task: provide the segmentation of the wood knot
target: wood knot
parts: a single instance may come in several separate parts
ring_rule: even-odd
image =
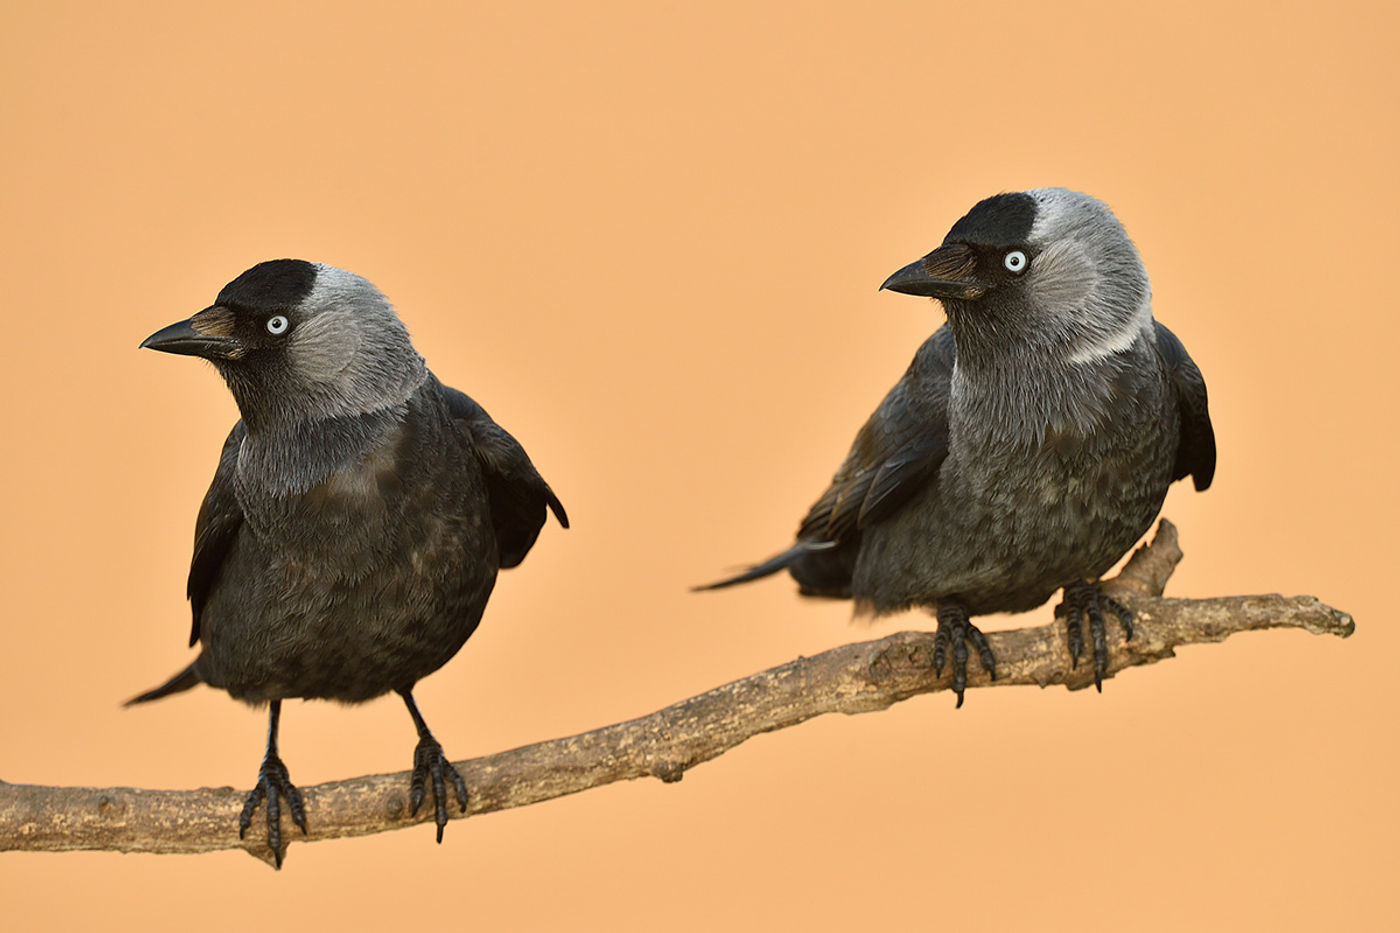
[[[123,805],[104,794],[99,797],[96,808],[99,816],[108,819],[114,818],[122,815],[125,809]]]
[[[933,668],[933,652],[926,643],[917,643],[906,647],[906,654],[907,660],[911,667],[921,670],[928,670]]]
[[[869,676],[873,680],[884,680],[892,676],[893,668],[889,658],[889,646],[887,644],[875,653],[868,665]]]
[[[683,777],[685,768],[683,764],[677,761],[663,760],[655,763],[652,768],[652,774],[665,783],[674,783],[680,781]]]
[[[871,658],[867,666],[869,680],[875,681],[886,680],[899,674],[913,672],[922,673],[933,669],[933,650],[927,639],[918,641],[884,642]]]

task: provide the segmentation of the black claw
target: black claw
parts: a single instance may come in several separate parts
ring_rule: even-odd
[[[1132,640],[1135,631],[1133,615],[1131,611],[1119,601],[1110,596],[1100,594],[1099,601],[1101,605],[1106,607],[1115,614],[1124,632],[1125,640]]]
[[[1106,675],[1108,654],[1105,620],[1095,600],[1087,608],[1094,648],[1095,660],[1095,685],[1098,692],[1102,693],[1102,679]]]
[[[996,670],[995,657],[991,651],[985,635],[977,628],[969,625],[967,629],[967,636],[977,651],[981,663],[992,681],[996,680]]]
[[[398,691],[403,698],[418,731],[419,742],[415,749],[413,769],[410,786],[411,813],[416,816],[426,796],[426,786],[431,778],[434,800],[434,818],[437,842],[441,843],[445,826],[448,820],[446,783],[450,777],[461,812],[467,813],[468,795],[464,780],[444,754],[441,746],[431,734],[412,697],[410,689],[405,688]]]
[[[253,814],[265,795],[265,790],[261,780],[258,785],[251,791],[246,799],[239,818],[239,832],[240,840],[244,838],[247,831],[251,826]]]
[[[1084,648],[1082,625],[1082,614],[1077,606],[1073,604],[1067,596],[1065,601],[1055,608],[1055,616],[1065,619],[1068,638],[1068,643],[1072,661],[1072,669],[1076,669]]]
[[[1120,623],[1126,639],[1131,639],[1134,633],[1132,613],[1118,601],[1099,592],[1094,584],[1078,583],[1065,587],[1063,602],[1055,610],[1056,617],[1065,619],[1073,670],[1077,668],[1077,663],[1084,648],[1083,621],[1087,616],[1094,653],[1094,680],[1097,691],[1102,692],[1102,681],[1107,676],[1108,650],[1104,609],[1111,611]]]
[[[969,653],[965,633],[963,637],[955,639],[954,647],[953,689],[958,694],[959,707],[961,704],[966,684],[966,670]]]
[[[436,764],[431,771],[433,785],[435,806],[436,841],[439,845],[442,839],[443,831],[447,821],[446,790],[442,767]]]
[[[289,798],[291,804],[292,818],[294,823],[304,835],[308,835],[303,801],[300,792],[295,786],[288,784]]]
[[[450,777],[461,812],[465,813],[467,809],[467,792],[465,783],[459,773],[446,757],[439,743],[429,735],[421,740],[415,749],[414,762],[410,791],[411,813],[416,816],[425,799],[428,782],[431,781],[434,800],[434,817],[437,843],[441,843],[445,826],[448,821],[447,799],[447,782]]]
[[[287,802],[293,823],[306,835],[307,829],[303,800],[299,790],[291,783],[285,764],[274,754],[268,754],[260,767],[258,783],[247,796],[239,818],[239,835],[242,840],[251,826],[254,813],[259,805],[265,802],[268,847],[272,851],[277,868],[281,867],[284,850],[280,822],[282,799]]]
[[[448,768],[449,774],[452,779],[454,786],[454,792],[459,805],[459,809],[462,814],[466,814],[468,805],[468,794],[466,785],[464,780],[456,769],[449,764]]]
[[[277,791],[271,788],[267,795],[265,808],[267,821],[268,836],[267,840],[280,869],[282,854],[282,843],[280,827],[280,806]]]
[[[970,621],[967,612],[958,604],[945,604],[938,611],[938,626],[934,641],[934,663],[935,673],[940,676],[947,654],[947,648],[951,644],[953,651],[953,664],[951,688],[957,696],[956,708],[962,707],[967,680],[967,663],[969,656],[969,645],[976,650],[979,660],[991,679],[995,679],[995,658],[984,635]]]

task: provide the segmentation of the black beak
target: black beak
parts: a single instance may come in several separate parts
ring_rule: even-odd
[[[881,289],[919,296],[968,300],[980,298],[987,290],[987,286],[976,278],[976,256],[971,248],[962,244],[953,243],[944,245],[918,260],[896,271],[881,285]]]
[[[165,352],[203,357],[209,359],[235,359],[243,355],[244,349],[241,343],[232,336],[232,315],[225,309],[216,306],[199,313],[189,319],[172,324],[152,334],[140,344],[140,348],[148,348]]]

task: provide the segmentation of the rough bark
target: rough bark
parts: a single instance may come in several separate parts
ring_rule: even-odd
[[[519,807],[614,782],[650,776],[669,782],[755,735],[792,726],[824,713],[870,713],[916,695],[949,689],[950,670],[939,676],[932,670],[933,634],[903,631],[880,639],[847,645],[772,668],[629,721],[456,764],[470,789],[469,815]],[[272,864],[260,813],[246,839],[238,839],[237,822],[246,791],[226,787],[178,790],[28,786],[0,782],[0,850],[190,853],[240,848]],[[1139,549],[1119,576],[1104,586],[1136,613],[1136,634],[1129,642],[1110,624],[1108,674],[1171,657],[1175,646],[1223,641],[1233,633],[1272,628],[1294,628],[1346,637],[1355,629],[1351,617],[1312,598],[1269,595],[1200,599],[1164,599],[1160,594],[1181,556],[1174,527],[1164,519],[1152,544]],[[413,817],[408,811],[409,773],[401,772],[327,783],[303,789],[309,833],[304,837],[284,818],[283,839],[310,841],[371,834],[431,820],[430,804]],[[1062,623],[986,634],[998,662],[998,679],[991,683],[975,661],[969,664],[968,688],[1033,684],[1080,689],[1093,684],[1092,655],[1073,668]]]

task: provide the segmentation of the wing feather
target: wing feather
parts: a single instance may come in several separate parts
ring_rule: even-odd
[[[244,516],[235,494],[234,481],[240,447],[246,433],[241,419],[234,426],[224,444],[216,472],[197,516],[193,556],[187,582],[187,594],[192,608],[192,626],[189,644],[193,647],[199,640],[202,614],[228,555],[244,523]]]
[[[1216,445],[1208,408],[1207,390],[1202,374],[1178,338],[1162,324],[1156,323],[1156,341],[1158,350],[1168,369],[1180,414],[1180,439],[1172,477],[1174,481],[1191,475],[1196,490],[1203,491],[1211,485],[1216,465]]]
[[[892,514],[936,478],[948,451],[948,397],[955,357],[955,346],[951,330],[944,326],[921,346],[908,370],[857,434],[846,459],[800,525],[797,537],[799,547],[789,552],[791,571],[808,595],[847,595],[862,531]]]
[[[482,407],[464,393],[443,385],[442,390],[449,412],[472,441],[474,450],[485,475],[490,501],[492,520],[498,540],[501,568],[517,567],[532,547],[546,519],[546,508],[551,511],[562,527],[568,528],[568,519],[563,505],[535,468],[522,446],[504,429],[494,422]]]

